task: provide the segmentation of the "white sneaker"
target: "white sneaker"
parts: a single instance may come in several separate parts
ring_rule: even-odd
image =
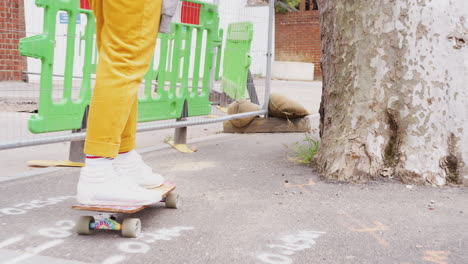
[[[152,168],[145,164],[142,158],[136,151],[132,150],[132,151],[122,154],[118,155],[114,160],[113,166],[117,173],[121,176],[126,177],[137,183],[140,186],[144,188],[154,188],[159,186],[164,183],[164,178],[160,175],[153,172]]]
[[[107,165],[103,166],[86,166],[82,168],[77,188],[77,202],[86,205],[120,205],[124,206],[141,205],[147,205],[159,202],[162,198],[153,191],[148,190],[141,187],[134,182],[125,177],[120,177],[114,170],[111,162]]]

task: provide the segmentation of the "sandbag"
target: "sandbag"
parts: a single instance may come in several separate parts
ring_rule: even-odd
[[[273,93],[270,97],[269,106],[269,115],[275,117],[291,120],[292,119],[301,118],[309,115],[308,111],[299,103],[283,95]]]
[[[259,106],[256,105],[246,100],[242,99],[241,99],[230,104],[228,108],[228,114],[231,115],[241,113],[253,112],[258,111],[260,110]],[[256,117],[257,116],[250,116],[252,117],[248,117],[232,120],[230,120],[231,124],[236,127],[241,128],[246,126],[250,124]]]

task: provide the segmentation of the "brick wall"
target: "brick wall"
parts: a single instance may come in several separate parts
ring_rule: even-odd
[[[0,81],[11,80],[25,80],[22,71],[26,71],[26,58],[21,56],[18,51],[18,47],[19,39],[25,37],[24,0],[0,0]]]
[[[275,47],[275,61],[284,61],[303,62],[314,63],[315,67],[315,79],[321,79],[322,74],[320,65],[321,55],[321,44],[320,33],[319,14],[317,10],[308,10],[310,11],[289,12],[285,14],[277,13],[275,17],[275,30],[276,34]]]

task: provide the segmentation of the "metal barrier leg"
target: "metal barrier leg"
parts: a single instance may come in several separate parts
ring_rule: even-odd
[[[180,152],[185,153],[192,153],[195,151],[194,148],[189,147],[185,144],[187,144],[187,134],[188,128],[186,127],[177,127],[179,128],[175,128],[174,140],[173,142],[169,141],[168,143]],[[182,122],[187,121],[188,114],[188,110],[187,101],[185,101],[184,104],[182,113],[181,117],[177,119],[177,122]]]
[[[252,103],[259,105],[259,100],[257,95],[255,86],[254,82],[253,77],[250,70],[248,72],[247,84],[247,88],[249,95],[249,97]]]
[[[223,108],[227,108],[229,104],[228,101],[228,97],[226,93],[222,92],[220,96],[220,107]]]
[[[84,140],[80,140],[78,141],[72,141],[70,145],[69,157],[69,161],[79,163],[84,163],[85,161],[84,146],[85,142]],[[87,127],[87,122],[89,109],[89,105],[85,111],[85,113],[82,121],[82,125],[81,129],[72,130],[72,133],[78,133],[85,132]]]
[[[177,145],[182,144],[186,144],[187,142],[187,127],[181,127],[179,128],[175,128],[175,132],[174,143]],[[186,121],[188,116],[188,110],[187,101],[184,101],[183,109],[181,117],[177,119],[177,122]]]
[[[85,155],[83,154],[84,148],[84,140],[79,140],[81,141],[72,141],[70,144],[69,159],[71,162],[84,163],[85,161]],[[80,129],[77,130],[73,130],[73,133],[78,133],[83,131]]]
[[[176,145],[185,144],[187,143],[187,127],[183,127],[179,128],[175,128],[175,131],[174,142]],[[186,121],[186,118],[181,118],[177,119],[178,123],[180,121]]]

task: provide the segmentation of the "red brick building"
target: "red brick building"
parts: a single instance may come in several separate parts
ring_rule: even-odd
[[[19,55],[18,47],[19,39],[25,37],[24,0],[1,0],[0,3],[0,81],[13,80],[24,80],[24,76],[22,72],[26,70],[26,58]]]
[[[300,12],[289,12],[285,14],[280,13],[276,13],[275,20],[275,33],[276,37],[275,44],[275,61],[284,61],[301,62],[314,63],[315,67],[315,71],[314,75],[315,79],[321,79],[322,74],[320,65],[321,55],[321,45],[320,32],[319,13],[312,1],[306,0],[302,0],[299,8]]]

